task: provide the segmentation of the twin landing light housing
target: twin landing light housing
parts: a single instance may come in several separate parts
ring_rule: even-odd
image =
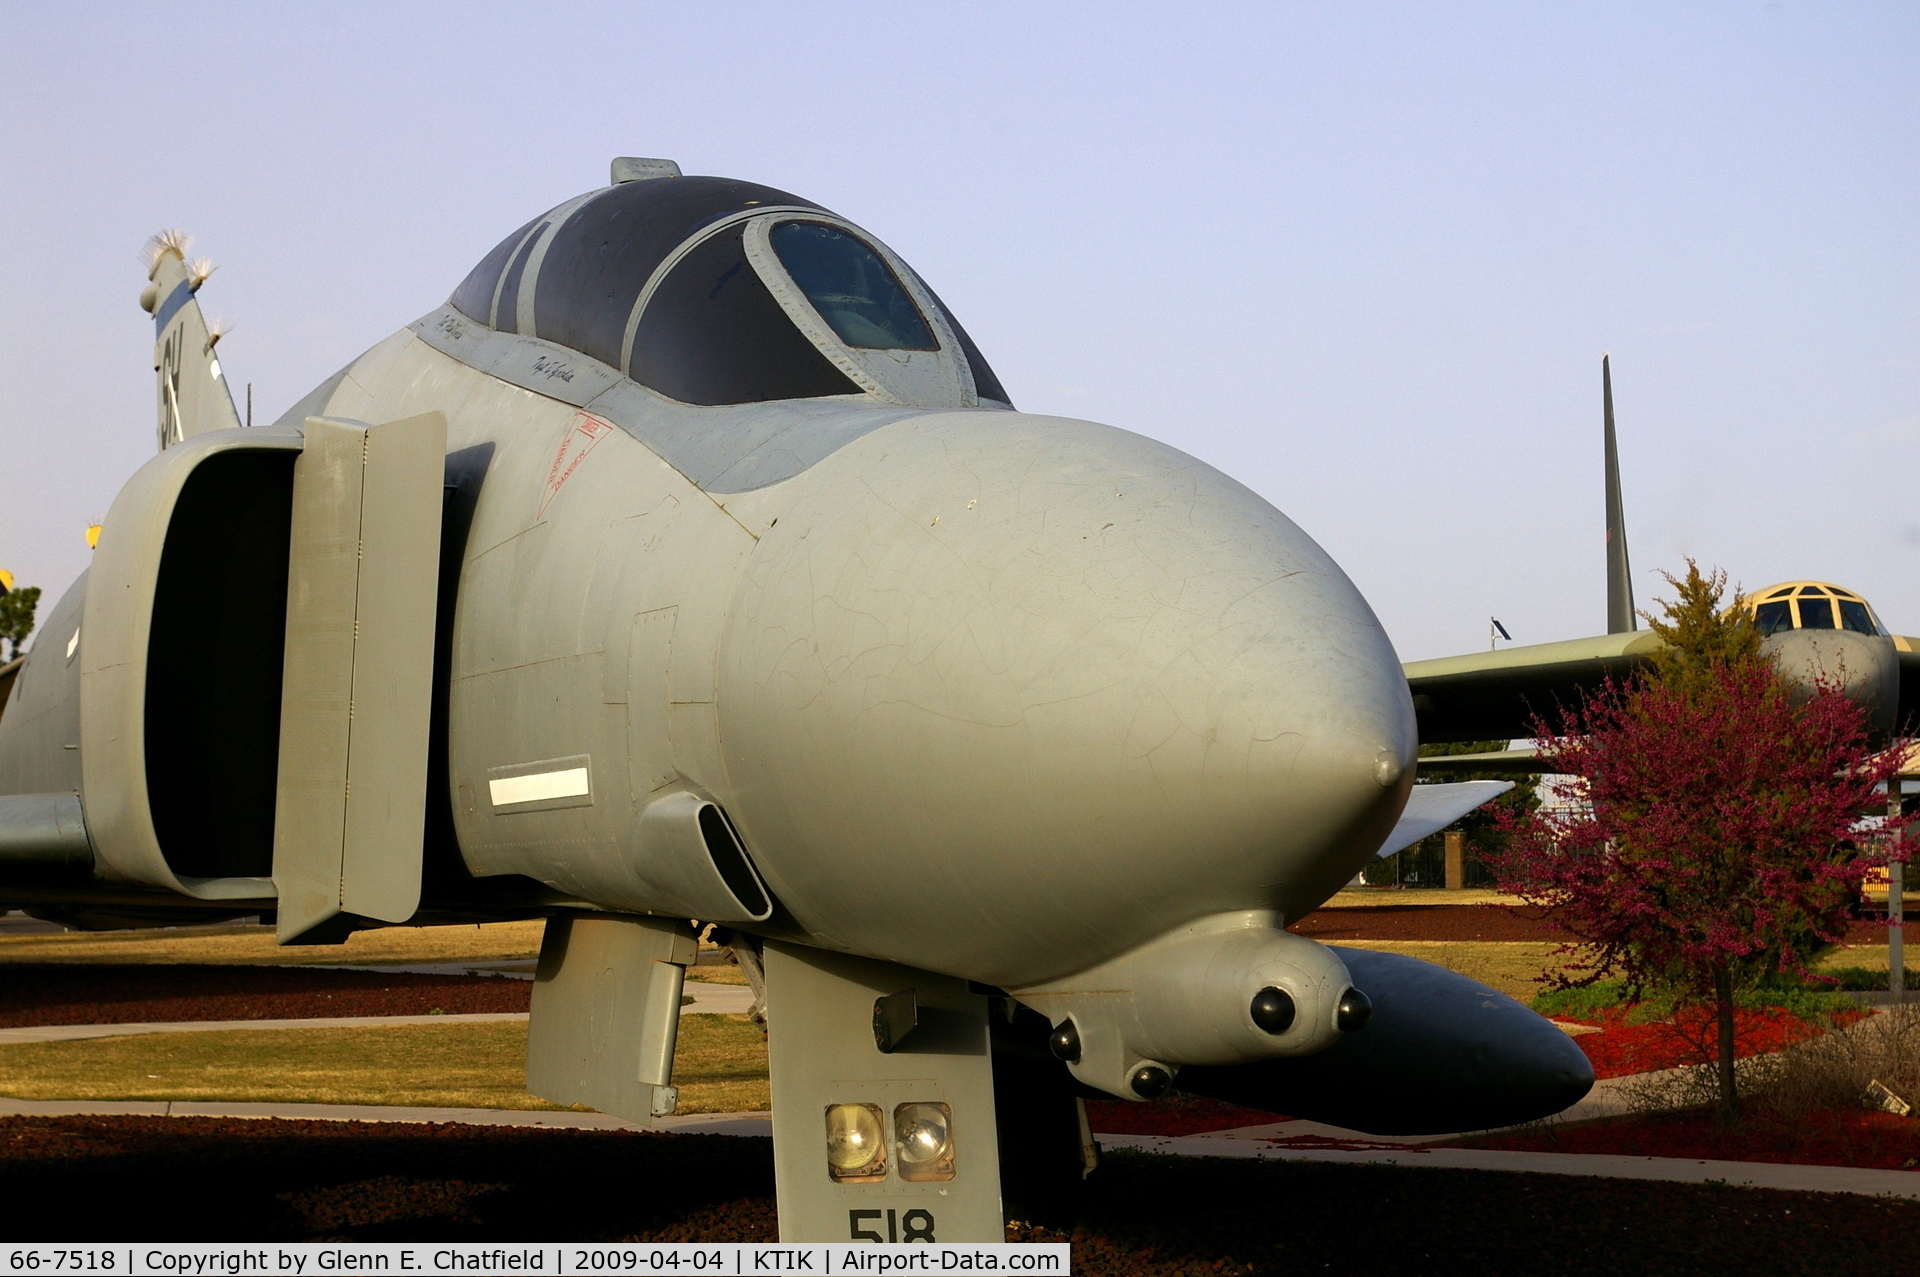
[[[835,1103],[826,1109],[826,1160],[829,1177],[836,1183],[882,1183],[889,1175],[889,1142],[886,1137],[886,1118],[880,1106],[868,1103]],[[894,1171],[905,1182],[932,1182],[952,1180],[955,1174],[952,1110],[948,1104],[936,1102],[910,1102],[897,1105],[892,1112]]]

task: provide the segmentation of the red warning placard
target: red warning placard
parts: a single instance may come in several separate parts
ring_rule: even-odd
[[[614,429],[611,423],[583,412],[579,414],[562,440],[551,465],[535,519],[543,518],[547,508],[596,444]]]

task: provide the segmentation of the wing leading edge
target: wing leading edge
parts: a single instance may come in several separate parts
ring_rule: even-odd
[[[1405,667],[1423,744],[1530,737],[1535,716],[1551,718],[1561,707],[1577,705],[1585,695],[1601,687],[1608,678],[1622,678],[1642,668],[1663,640],[1648,630],[1627,632],[1407,663]]]

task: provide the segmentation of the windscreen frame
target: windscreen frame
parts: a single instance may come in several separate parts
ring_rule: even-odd
[[[804,210],[780,210],[750,220],[746,236],[748,260],[798,328],[846,374],[877,400],[901,406],[936,408],[975,407],[979,402],[961,346],[943,313],[909,266],[880,240],[845,218]],[[792,221],[818,223],[848,235],[869,249],[887,267],[932,334],[939,348],[932,351],[889,350],[852,347],[844,341],[792,276],[770,241],[774,227]]]
[[[768,242],[785,274],[797,285],[813,310],[826,322],[840,341],[851,349],[931,353],[941,350],[940,337],[912,293],[905,286],[898,271],[866,239],[818,218],[771,218],[767,225]],[[900,303],[904,303],[910,320],[919,327],[917,335],[892,332],[888,335],[912,339],[892,342],[858,341],[845,330],[844,322],[822,309],[820,292],[803,278],[784,242],[788,231],[823,233],[824,237],[864,252]]]

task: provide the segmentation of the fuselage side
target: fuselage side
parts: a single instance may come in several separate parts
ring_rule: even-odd
[[[819,461],[745,492],[706,491],[635,436],[675,429],[690,409],[627,385],[620,412],[560,401],[468,366],[422,340],[424,321],[369,350],[311,411],[369,422],[446,411],[450,451],[491,450],[463,555],[450,670],[449,786],[460,851],[476,875],[522,874],[609,909],[652,909],[638,815],[663,792],[688,788],[724,806],[791,926],[810,942],[1015,986],[1091,965],[1196,917],[1241,908],[1304,914],[1353,874],[1398,815],[1413,750],[1411,711],[1389,642],[1349,581],[1303,532],[1247,489],[1174,449],[1111,427],[997,410],[889,412],[877,426],[849,432],[816,404],[813,426],[785,428],[783,446],[805,452],[804,435],[834,430]],[[496,806],[495,781],[545,766],[590,772],[590,792],[552,801]],[[713,434],[752,427],[763,408],[697,409]],[[854,419],[873,408],[842,400]]]

